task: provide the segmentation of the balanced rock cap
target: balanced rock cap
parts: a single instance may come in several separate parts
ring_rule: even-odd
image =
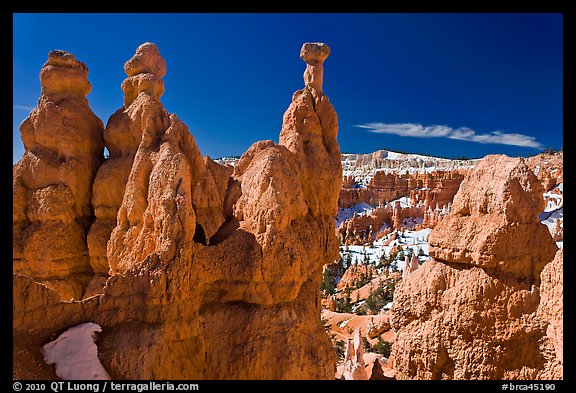
[[[54,66],[79,68],[87,71],[88,69],[85,63],[78,61],[72,53],[62,50],[53,50],[48,53],[48,59],[44,66],[50,65]]]
[[[130,60],[125,63],[124,69],[127,75],[130,77],[140,74],[149,73],[154,75],[162,79],[166,74],[166,63],[160,54],[158,48],[154,43],[147,42],[142,44],[138,47],[134,56]]]
[[[305,62],[311,65],[315,65],[319,63],[323,63],[325,59],[329,56],[330,52],[329,46],[323,43],[304,43],[301,49],[300,56]]]
[[[40,79],[42,87],[42,93],[46,95],[80,95],[85,97],[91,90],[91,85],[88,80],[88,67],[82,62],[77,60],[73,54],[62,50],[53,50],[48,53],[48,59],[41,69],[40,75]]]

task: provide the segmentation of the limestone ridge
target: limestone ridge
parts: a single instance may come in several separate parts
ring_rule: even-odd
[[[124,106],[110,117],[103,138],[110,155],[100,166],[93,182],[92,196],[95,218],[87,238],[91,265],[96,274],[81,302],[58,303],[47,289],[27,289],[14,306],[14,337],[27,340],[15,340],[14,377],[28,376],[27,370],[17,367],[38,350],[21,343],[43,340],[72,321],[89,320],[100,324],[99,357],[112,378],[149,379],[334,379],[334,362],[331,343],[319,320],[321,266],[339,257],[333,217],[336,213],[340,181],[340,154],[337,142],[337,116],[321,88],[322,64],[315,61],[308,72],[309,86],[296,93],[285,115],[279,145],[271,141],[255,142],[232,169],[201,155],[188,129],[175,115],[168,114],[158,100],[163,91],[164,62],[154,44],[141,45],[124,67],[128,77],[121,85],[125,95]],[[29,288],[39,285],[28,277],[15,276],[15,288]],[[329,48],[323,44],[305,44],[302,53],[319,47],[326,58]],[[48,298],[49,308],[39,307]],[[315,176],[313,162],[321,176]]]
[[[545,226],[539,222],[536,215],[544,206],[541,184],[522,158],[510,158],[499,154],[485,157],[464,180],[455,196],[451,212],[434,228],[429,237],[431,259],[405,277],[395,290],[392,312],[397,335],[392,352],[398,379],[562,379],[561,305],[562,301],[561,287],[562,255]]]
[[[92,88],[88,80],[88,68],[68,52],[56,50],[48,53],[48,60],[40,71],[41,94],[38,104],[20,126],[21,137],[25,148],[24,157],[13,167],[13,268],[15,273],[29,276],[55,290],[63,300],[77,299],[81,297],[92,274],[86,241],[86,236],[93,212],[91,186],[98,167],[104,159],[103,123],[90,109],[86,96]]]

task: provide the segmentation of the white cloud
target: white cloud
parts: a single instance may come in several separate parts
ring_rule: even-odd
[[[13,109],[16,109],[28,111],[32,111],[34,108],[35,107],[31,107],[22,105],[13,105]]]
[[[500,131],[494,131],[484,134],[477,134],[475,131],[465,127],[455,129],[444,125],[422,126],[421,124],[405,123],[382,123],[375,122],[355,126],[357,127],[367,129],[369,132],[391,134],[402,136],[431,138],[432,137],[439,137],[481,143],[488,143],[501,144],[542,149],[543,147],[534,137],[522,134],[514,133],[504,133]]]

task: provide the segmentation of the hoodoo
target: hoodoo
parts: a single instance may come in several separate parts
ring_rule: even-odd
[[[88,68],[70,53],[59,50],[50,52],[40,74],[42,90],[37,106],[21,124],[20,131],[25,150],[24,157],[13,167],[13,265],[14,273],[28,276],[54,290],[62,300],[80,300],[93,273],[88,256],[86,237],[91,222],[92,210],[92,184],[98,167],[104,159],[103,123],[90,109],[86,96],[92,90],[88,78]]]
[[[40,285],[35,276],[15,276],[14,331],[14,379],[32,376],[25,364],[40,357],[38,343],[47,343],[51,337],[78,323],[92,321],[103,327],[98,337],[98,356],[110,377],[117,379],[333,379],[335,367],[332,345],[320,321],[320,286],[322,266],[338,258],[338,245],[334,223],[341,180],[341,159],[337,139],[337,115],[322,89],[323,62],[329,54],[328,46],[320,43],[304,44],[300,56],[306,61],[305,88],[296,92],[284,118],[279,145],[271,141],[256,142],[243,154],[234,169],[202,156],[188,128],[173,114],[169,114],[160,102],[166,66],[155,44],[144,43],[124,66],[128,77],[122,84],[125,105],[110,117],[104,133],[104,141],[110,155],[99,167],[95,165],[90,175],[79,173],[89,192],[85,202],[94,206],[95,219],[87,236],[90,260],[84,250],[85,267],[96,274],[81,302],[61,302],[51,289]],[[99,153],[103,150],[100,126]],[[25,199],[15,189],[14,198]],[[15,218],[15,235],[19,227]]]

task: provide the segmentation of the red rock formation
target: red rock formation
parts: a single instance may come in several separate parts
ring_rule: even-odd
[[[304,198],[313,216],[336,216],[338,196],[341,185],[342,169],[340,152],[336,137],[338,130],[338,120],[335,110],[322,90],[323,62],[330,52],[328,45],[310,43],[303,46],[300,55],[302,59],[306,61],[307,66],[304,76],[306,87],[294,93],[292,103],[284,114],[279,143],[293,153],[304,160],[300,163],[302,168],[301,174]]]
[[[42,90],[38,105],[22,123],[20,129],[25,150],[24,157],[13,167],[13,268],[15,273],[29,276],[55,290],[63,300],[80,299],[93,273],[88,257],[86,235],[92,214],[91,195],[91,185],[98,166],[103,159],[102,122],[90,109],[86,96],[92,88],[87,78],[88,70],[85,64],[75,59],[72,54],[62,51],[51,51],[40,75]]]
[[[415,202],[411,206],[416,206],[419,201],[428,201],[425,207],[438,205],[443,206],[451,202],[468,170],[459,169],[451,171],[437,171],[426,173],[402,174],[377,171],[365,188],[358,188],[352,178],[347,177],[340,192],[339,201],[339,207],[346,208],[363,202],[373,206],[377,206],[406,195]]]
[[[320,310],[320,285],[322,265],[339,258],[333,218],[338,207],[340,155],[336,139],[337,123],[335,111],[322,91],[322,62],[329,52],[325,44],[304,44],[301,55],[308,64],[304,79],[308,85],[296,94],[284,117],[280,146],[269,140],[253,144],[232,170],[202,158],[186,126],[174,115],[168,114],[159,101],[165,67],[154,44],[144,44],[124,67],[129,77],[123,84],[126,105],[112,116],[104,134],[111,157],[101,166],[93,186],[97,220],[90,233],[92,264],[104,274],[108,265],[110,274],[104,287],[93,296],[77,303],[61,303],[52,295],[27,297],[40,291],[27,291],[22,301],[15,304],[15,360],[36,355],[39,349],[24,343],[44,340],[76,320],[94,321],[103,327],[98,339],[100,360],[113,379],[334,379],[334,363],[330,343],[318,317]],[[49,316],[40,328],[32,328],[28,321],[35,318],[47,299]],[[14,369],[15,378],[27,374],[26,370]]]
[[[391,235],[383,244],[385,246],[391,245],[392,241],[396,240],[398,236],[398,232],[397,231],[393,231]]]
[[[452,211],[432,232],[429,237],[431,259],[396,286],[392,311],[397,338],[393,348],[397,379],[537,379],[544,375],[554,378],[560,377],[559,373],[546,371],[549,364],[557,364],[554,352],[541,350],[539,341],[546,336],[545,323],[537,314],[540,301],[540,277],[545,265],[551,261],[557,249],[545,226],[538,221],[537,213],[543,209],[542,189],[539,181],[520,158],[492,155],[484,158],[464,181],[454,199]]]
[[[407,255],[405,257],[405,267],[403,273],[403,279],[405,279],[412,273],[417,269],[419,268],[419,261],[416,255],[412,255],[412,257],[411,257]]]
[[[367,336],[372,339],[378,338],[382,334],[390,330],[391,328],[390,319],[388,315],[378,315],[375,321],[373,318],[372,322],[367,332]]]
[[[139,46],[133,58],[126,62],[124,69],[128,77],[122,84],[124,95],[124,106],[111,116],[104,132],[104,141],[110,157],[99,167],[93,186],[93,202],[96,218],[88,235],[88,243],[91,264],[97,274],[85,296],[90,296],[101,292],[109,273],[110,265],[107,246],[112,231],[117,225],[119,217],[123,227],[131,228],[130,233],[137,237],[138,230],[144,235],[142,223],[135,229],[130,221],[138,220],[147,205],[147,190],[135,189],[134,184],[127,190],[127,184],[141,182],[150,174],[151,168],[150,156],[170,155],[177,152],[164,150],[161,152],[155,138],[171,138],[172,142],[162,144],[165,148],[170,144],[184,146],[186,157],[196,170],[192,183],[197,184],[203,170],[203,162],[193,139],[185,125],[165,111],[159,101],[164,89],[162,78],[166,73],[166,65],[155,44],[146,43]],[[114,242],[114,246],[127,247],[121,250],[114,248],[109,251],[116,256],[120,253],[144,252],[138,249],[144,245],[126,244],[122,242]],[[125,198],[130,218],[125,210],[118,218],[119,210]],[[180,147],[171,146],[171,150],[176,148],[178,153],[182,154]],[[140,170],[133,170],[135,159]],[[128,179],[132,173],[136,178]],[[155,247],[150,243],[147,247]],[[176,170],[177,165],[170,169]],[[157,181],[164,181],[156,177]]]
[[[351,218],[347,219],[340,224],[338,231],[341,242],[348,245],[353,244],[362,245],[372,240],[376,240],[390,233],[394,230],[399,230],[406,227],[404,220],[408,218],[418,218],[423,216],[426,221],[427,225],[422,224],[414,226],[419,229],[424,228],[431,227],[437,223],[449,210],[447,205],[444,210],[438,209],[428,215],[425,214],[423,205],[412,207],[401,207],[397,200],[394,204],[390,203],[384,206],[373,209],[369,214],[356,214]]]
[[[340,280],[337,285],[337,289],[342,290],[348,288],[353,288],[357,286],[357,283],[361,281],[363,277],[375,276],[378,274],[375,267],[372,265],[363,265],[359,264],[350,266],[345,272]]]
[[[405,226],[404,219],[411,218],[422,218],[422,223],[416,225],[416,229],[434,228],[440,221],[450,211],[453,198],[467,170],[459,170],[454,172],[433,172],[421,174],[417,173],[409,175],[387,174],[377,171],[374,177],[366,188],[343,188],[340,192],[339,206],[345,208],[358,203],[364,202],[376,207],[368,214],[359,214],[342,222],[338,229],[341,242],[348,244],[363,244],[378,237],[380,232],[388,226],[398,230]],[[386,203],[387,200],[409,195],[410,207],[402,207],[397,199],[394,203]],[[350,185],[351,181],[349,176],[343,184]]]
[[[358,329],[355,333],[352,339],[347,340],[345,352],[344,368],[342,375],[342,379],[347,380],[367,380],[368,376],[366,372],[363,356],[364,353],[363,348],[363,344],[360,329]]]

